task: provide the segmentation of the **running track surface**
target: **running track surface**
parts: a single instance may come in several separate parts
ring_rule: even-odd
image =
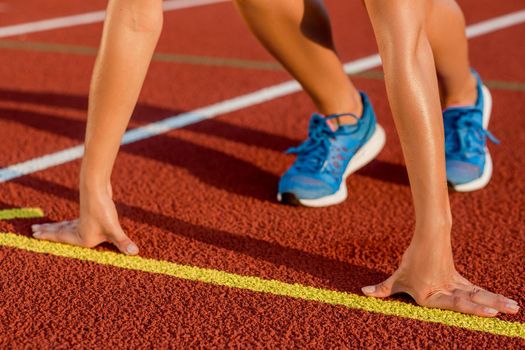
[[[112,180],[124,229],[139,243],[142,258],[190,267],[241,278],[251,276],[351,295],[360,295],[359,287],[381,281],[393,271],[410,239],[414,222],[407,179],[380,75],[374,72],[354,79],[357,85],[371,95],[378,116],[388,135],[388,144],[378,159],[349,179],[350,199],[340,206],[316,210],[287,207],[275,202],[276,181],[294,159],[282,152],[302,140],[313,105],[303,93],[296,93],[122,147]],[[270,292],[256,292],[223,283],[207,283],[122,266],[112,247],[102,246],[92,253],[55,245],[37,245],[30,238],[30,224],[74,218],[78,209],[76,188],[79,160],[0,183],[0,209],[39,207],[44,213],[42,218],[22,218],[0,221],[0,232],[15,232],[0,237],[0,347],[160,347],[459,348],[524,348],[524,313],[500,317],[502,328],[510,325],[521,338],[453,326],[455,314],[441,313],[440,324],[364,310]],[[525,73],[523,66],[525,25],[521,24],[471,40],[472,64],[491,85],[495,104],[491,129],[503,142],[491,148],[496,167],[492,183],[484,190],[472,194],[450,194],[455,221],[453,243],[458,270],[475,283],[525,303],[525,269],[522,262],[525,249],[525,183],[521,177],[525,163],[524,143]],[[0,138],[2,142],[0,168],[81,144],[83,135],[89,78],[101,29],[100,23],[0,39]],[[166,13],[165,29],[157,51],[168,56],[153,63],[131,126],[135,127],[270,86],[290,79],[246,30],[230,2]],[[376,53],[371,30],[360,2],[328,1],[340,54],[345,62]],[[104,1],[79,2],[27,0],[2,6],[0,25],[4,26],[104,9]],[[461,0],[469,24],[523,9],[523,4],[514,0],[489,1]],[[405,305],[416,314],[428,311],[412,307],[408,297],[391,298],[388,305]],[[37,209],[26,216],[42,216]]]

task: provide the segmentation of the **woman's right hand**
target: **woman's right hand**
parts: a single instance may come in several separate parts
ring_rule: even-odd
[[[80,215],[79,219],[54,223],[50,223],[32,226],[33,236],[38,239],[51,241],[79,246],[88,248],[92,248],[104,242],[109,242],[113,244],[123,253],[129,255],[134,255],[138,254],[139,250],[137,246],[124,232],[119,222],[116,208],[112,198],[111,187],[108,185],[108,190],[101,193],[90,192],[86,195],[81,195],[80,211]]]

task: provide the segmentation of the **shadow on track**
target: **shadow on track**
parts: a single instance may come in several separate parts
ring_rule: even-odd
[[[160,135],[154,138],[124,146],[121,151],[163,162],[175,166],[184,168],[204,182],[212,186],[238,195],[250,197],[260,200],[273,202],[278,180],[278,176],[265,171],[250,163],[219,151],[189,142],[170,135]],[[297,144],[297,140],[216,120],[209,120],[186,128],[190,131],[205,134],[276,151],[281,151]],[[77,140],[82,143],[86,122],[46,113],[8,108],[0,109],[0,119],[8,120],[41,130]],[[46,106],[84,110],[87,106],[87,98],[83,96],[47,93],[0,90],[0,100],[7,100],[22,103],[40,104]],[[161,108],[139,103],[133,117],[135,121],[152,122],[151,117],[164,118],[181,112]],[[384,181],[401,182],[403,177],[394,175],[391,170],[398,170],[394,164],[384,172],[385,165],[389,167],[388,162],[378,168],[378,164],[371,165],[360,172],[361,175],[378,178]]]
[[[263,201],[275,202],[275,193],[278,180],[277,176],[257,167],[251,163],[216,150],[187,141],[172,135],[159,135],[159,136],[123,146],[121,152],[131,154],[165,163],[171,166],[183,168],[202,181],[211,186],[220,189],[242,196],[250,197]],[[33,112],[24,112],[19,116],[19,111],[0,108],[0,119],[8,119],[7,115],[16,118],[16,122],[37,129],[74,139],[82,143],[85,122],[68,119],[48,114]]]
[[[275,194],[278,177],[253,165],[253,164],[211,148],[192,143],[172,135],[163,134],[156,137],[121,147],[123,152],[162,162],[172,166],[184,168],[202,181],[211,186],[242,196],[250,197],[263,201],[275,202]],[[0,108],[0,119],[9,120],[36,129],[77,140],[82,143],[86,122],[46,113],[5,108]],[[0,100],[8,98],[23,103],[45,103],[49,97],[52,106],[57,106],[59,100],[56,95],[32,93],[28,93],[26,100],[24,93],[0,91]],[[154,116],[161,119],[182,112],[166,110],[145,105],[139,105],[133,117],[141,121],[151,122],[151,120],[144,120],[145,116]],[[64,107],[77,108],[82,109],[85,105],[86,99],[78,96],[64,96]],[[219,132],[226,134],[236,133],[234,128],[228,132],[228,124],[213,121]],[[136,118],[138,112],[139,118]]]
[[[302,251],[275,243],[215,229],[192,224],[175,218],[117,201],[117,206],[122,217],[167,231],[169,235],[179,235],[193,240],[248,256],[258,260],[265,261],[277,266],[285,266],[296,271],[308,274],[327,282],[328,287],[332,289],[360,294],[360,287],[374,283],[388,277],[384,273],[361,266],[354,265],[325,257],[321,255]],[[59,184],[31,176],[27,176],[13,181],[22,186],[70,201],[78,201],[78,191]],[[17,232],[29,234],[32,222],[17,221],[12,224]],[[39,223],[47,220],[39,218]],[[110,249],[115,250],[112,246]]]
[[[244,161],[214,150],[185,141],[161,135],[154,138],[123,147],[122,152],[129,152],[131,147],[139,156],[144,156],[185,168],[208,184],[241,195],[272,202],[278,178]],[[208,120],[203,122],[185,127],[190,131],[205,134],[275,151],[282,151],[297,144],[301,141],[217,120]],[[39,112],[5,108],[0,110],[0,118],[66,137],[82,141],[86,122]],[[87,107],[87,96],[39,92],[29,92],[10,90],[0,90],[0,101],[8,101],[43,105],[48,107],[69,108],[85,111]],[[404,166],[380,160],[376,160],[355,174],[390,183],[408,186],[408,180]],[[183,112],[139,103],[136,108],[132,120],[136,122],[150,122],[178,114]],[[158,144],[162,144],[169,149],[179,149],[174,147],[180,147],[193,158],[181,161],[180,157],[175,157],[171,154],[164,160],[165,149],[159,149]],[[229,172],[225,178],[231,178],[226,185],[222,183],[222,176],[217,176],[218,169]],[[210,169],[207,161],[215,157],[220,167],[216,169]],[[249,178],[259,179],[252,185],[245,184]],[[156,144],[159,153],[152,152]],[[147,143],[150,149],[143,147],[142,143]],[[210,177],[210,170],[214,175]],[[169,138],[173,141],[164,141]]]

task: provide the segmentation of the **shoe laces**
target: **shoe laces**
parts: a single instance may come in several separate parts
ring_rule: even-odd
[[[298,146],[288,149],[285,153],[298,155],[297,159],[294,165],[299,171],[314,172],[320,172],[327,164],[327,159],[331,148],[334,147],[333,142],[338,134],[351,134],[358,130],[360,118],[352,114],[343,114],[324,117],[318,114],[314,114],[310,122],[308,139]],[[329,126],[328,121],[343,116],[349,116],[353,117],[357,120],[357,124],[349,124],[355,128],[345,127],[345,131],[339,128],[335,131]],[[348,151],[347,147],[339,147],[335,145],[336,150]]]
[[[459,108],[448,112],[445,120],[446,126],[450,131],[446,136],[446,154],[459,156],[464,159],[471,156],[484,154],[485,138],[496,144],[501,143],[491,132],[483,128],[481,123],[472,117],[472,113],[483,114],[480,109],[473,107],[471,108]]]

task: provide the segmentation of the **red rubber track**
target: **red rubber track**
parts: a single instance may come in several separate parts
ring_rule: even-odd
[[[108,1],[100,0],[94,0],[82,2],[72,1],[54,0],[42,2],[37,0],[25,0],[23,1],[2,1],[4,12],[0,12],[1,26],[5,26],[36,21],[49,19],[59,17],[75,15],[88,12],[103,10]]]
[[[378,159],[349,179],[350,199],[340,206],[315,210],[282,206],[274,201],[278,178],[294,159],[281,151],[298,143],[304,136],[312,104],[304,94],[295,94],[123,147],[113,175],[115,195],[124,228],[140,244],[141,256],[355,293],[362,286],[382,280],[392,272],[409,241],[413,224],[410,192],[382,81],[356,78],[356,84],[371,95],[377,114],[388,135],[388,145]],[[524,348],[522,340],[299,300],[249,292],[4,248],[0,248],[0,347],[159,347],[186,347],[437,348]],[[525,269],[522,263],[525,246],[525,220],[522,208],[525,201],[525,183],[521,176],[524,165],[524,91],[493,90],[495,105],[491,128],[503,143],[491,148],[496,167],[492,183],[480,192],[450,195],[455,219],[453,242],[457,268],[475,283],[518,300],[524,306]],[[0,167],[80,144],[83,133],[87,91],[93,57],[3,49],[0,59],[0,137],[3,146]],[[154,62],[132,124],[139,125],[288,80],[287,73]],[[167,13],[159,52],[269,60],[228,3]],[[12,231],[29,236],[31,223],[74,218],[78,209],[77,175],[81,164],[77,161],[0,184],[0,207],[42,207],[47,215],[44,219],[0,222],[0,232]],[[472,63],[485,79],[525,82],[525,73],[518,58],[525,54],[521,41],[525,33],[524,24],[472,40]],[[375,53],[375,43],[360,2],[329,1],[337,40],[344,61]],[[95,2],[98,6],[58,0],[44,12],[33,0],[16,5],[12,24],[100,9],[103,2]],[[23,36],[19,40],[96,46],[100,32],[99,24]],[[517,1],[462,1],[469,24],[520,9]],[[501,319],[525,322],[524,312]]]

